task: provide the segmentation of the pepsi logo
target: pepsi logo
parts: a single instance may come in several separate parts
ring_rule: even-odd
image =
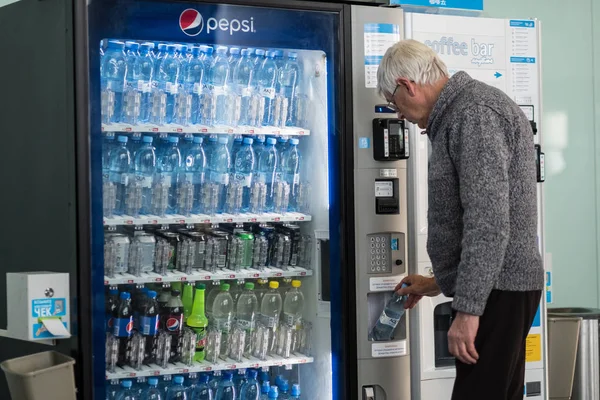
[[[197,10],[193,9],[185,9],[181,14],[179,18],[179,24],[181,29],[186,35],[191,36],[196,36],[201,33],[204,27],[204,21],[202,16]]]
[[[133,328],[133,321],[132,321],[128,322],[128,323],[126,327],[126,331],[129,335],[132,332]]]
[[[180,324],[179,319],[175,318],[169,318],[166,323],[166,326],[167,330],[172,331],[177,331],[179,328]]]
[[[114,318],[110,318],[108,321],[108,326],[109,328],[113,328],[114,324]]]

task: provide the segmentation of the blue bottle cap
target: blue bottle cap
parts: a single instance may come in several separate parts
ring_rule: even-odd
[[[283,376],[284,375],[278,375],[275,379],[275,385],[278,386],[282,383],[284,379]]]
[[[201,137],[195,136],[193,139],[193,143],[196,144],[202,144],[203,142],[203,138]]]
[[[232,380],[233,378],[233,373],[230,371],[225,371],[222,376],[223,376],[222,380]]]
[[[283,136],[281,137],[279,137],[278,140],[279,143],[284,143],[288,141],[288,138]]]
[[[182,385],[184,381],[184,377],[179,375],[180,376],[175,376],[174,378],[174,382],[179,385]]]
[[[274,138],[268,138],[266,141],[268,145],[273,145],[277,143],[276,139]]]
[[[228,48],[224,46],[218,46],[216,50],[217,54],[218,54],[222,55],[227,53]]]
[[[291,140],[289,141],[291,145],[298,145],[299,143],[299,139],[295,138],[291,138],[293,139],[289,139]]]
[[[109,294],[112,295],[118,295],[119,293],[118,289],[109,289]]]
[[[250,47],[245,49],[246,51],[247,49],[248,55],[252,55],[255,54],[256,50],[255,48]]]
[[[130,293],[126,292],[121,292],[120,294],[120,298],[126,300],[131,298]]]
[[[209,136],[209,141],[212,142],[217,142],[217,137],[211,136],[210,138]]]
[[[200,374],[199,382],[202,383],[208,383],[210,380],[210,375],[208,374],[202,374],[201,376]]]
[[[182,53],[186,53],[188,49],[188,46],[186,45],[180,45],[179,47],[179,51]]]
[[[138,42],[132,41],[126,41],[125,43],[126,47],[130,47]]]
[[[159,43],[157,47],[159,52],[165,51],[167,47],[167,44],[163,43]]]
[[[168,53],[174,53],[176,51],[177,47],[176,45],[167,45],[167,48],[166,49]]]
[[[269,391],[268,398],[271,399],[277,399],[278,397],[278,391],[277,387],[273,386],[271,386]]]
[[[205,45],[200,45],[199,48],[201,52],[206,52],[206,50],[207,50],[209,46]]]
[[[289,390],[289,382],[286,380],[284,380],[278,385],[280,390],[285,393],[286,392]]]
[[[193,48],[192,46],[191,52],[194,57],[197,57],[200,53],[201,49],[199,48],[201,47],[195,46]]]
[[[250,379],[256,379],[257,377],[257,371],[253,369],[251,369],[247,371],[247,377]]]
[[[292,59],[296,59],[297,57],[297,53],[295,52],[288,52],[288,58]]]
[[[266,380],[262,382],[261,389],[261,393],[264,394],[268,394],[270,389],[270,383]]]
[[[145,46],[149,48],[150,49],[154,49],[155,47],[155,43],[151,42],[146,42],[141,45],[144,46]]]
[[[301,395],[300,385],[298,384],[293,384],[291,391],[291,395],[297,397]]]
[[[274,53],[275,53],[275,57],[283,57],[283,51],[279,50],[275,50]]]
[[[170,143],[178,143],[179,139],[180,138],[172,136],[168,138],[169,142]]]
[[[151,143],[153,142],[153,138],[150,136],[144,136],[142,139],[143,143]]]
[[[229,50],[231,55],[236,55],[240,54],[240,48],[234,47],[233,47]]]
[[[256,55],[259,56],[264,56],[265,54],[265,50],[261,49],[256,49],[255,52]]]
[[[206,51],[208,56],[209,54],[209,56],[212,55],[214,50],[213,47],[209,46],[208,45]]]
[[[275,52],[273,51],[267,51],[266,54],[267,57],[271,58],[275,58]]]
[[[260,135],[258,136],[256,136],[256,138],[254,140],[259,143],[264,143],[265,141],[265,137]]]
[[[139,43],[133,42],[128,42],[125,47],[135,52],[138,51],[140,46]]]
[[[130,380],[125,380],[121,381],[121,386],[124,388],[131,388],[132,386],[132,381]]]
[[[148,291],[147,296],[152,299],[157,297],[157,293],[154,291]]]
[[[249,53],[248,49],[242,49],[241,52],[242,57],[246,57],[250,54]]]
[[[251,138],[244,138],[243,143],[243,144],[252,145],[253,143],[253,139]]]
[[[118,136],[117,140],[119,141],[117,142],[123,143],[127,143],[128,139],[126,136]]]
[[[148,383],[150,386],[154,386],[155,388],[158,384],[158,378],[152,377],[148,379]]]
[[[229,141],[227,137],[223,137],[223,136],[218,138],[218,143],[221,144],[226,144],[224,145],[228,144]]]
[[[112,40],[108,42],[107,48],[114,49],[121,49],[124,47],[124,43],[120,41],[114,40]]]

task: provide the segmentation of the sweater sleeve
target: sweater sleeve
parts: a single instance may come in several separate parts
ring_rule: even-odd
[[[465,116],[456,132],[450,133],[450,152],[459,178],[460,199],[463,210],[463,237],[460,262],[458,268],[456,288],[452,307],[457,311],[479,316],[483,314],[489,295],[499,276],[504,260],[510,229],[509,188],[508,174],[510,158],[509,146],[511,131],[507,120],[487,106],[477,105],[464,111]]]

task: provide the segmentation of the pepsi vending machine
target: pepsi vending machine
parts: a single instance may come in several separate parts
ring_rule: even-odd
[[[78,396],[82,399],[111,399],[155,391],[177,398],[205,399],[209,390],[216,399],[303,397],[313,399],[409,399],[410,385],[407,317],[379,318],[397,282],[406,274],[406,152],[373,158],[378,133],[371,132],[374,118],[401,133],[400,122],[377,106],[375,66],[385,50],[401,38],[401,11],[316,2],[276,1],[212,3],[208,2],[108,0],[47,1],[23,0],[0,8],[2,62],[0,73],[7,78],[0,99],[0,131],[10,133],[1,151],[0,167],[16,172],[1,203],[15,235],[6,235],[7,251],[0,252],[2,272],[46,270],[70,272],[72,298],[72,340],[58,341],[56,350],[75,356]],[[1,360],[43,348],[12,341],[0,351]],[[355,217],[370,221],[355,230]],[[365,188],[355,202],[355,184]]]

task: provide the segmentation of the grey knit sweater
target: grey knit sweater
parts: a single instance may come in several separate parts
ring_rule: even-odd
[[[428,252],[431,260],[436,281],[445,295],[453,298],[454,310],[482,316],[491,290],[518,291],[541,290],[544,286],[544,271],[538,247],[537,227],[536,169],[533,135],[529,122],[523,112],[509,97],[499,90],[473,79],[463,71],[454,75],[445,86],[429,117],[427,132],[432,145],[429,167]]]

